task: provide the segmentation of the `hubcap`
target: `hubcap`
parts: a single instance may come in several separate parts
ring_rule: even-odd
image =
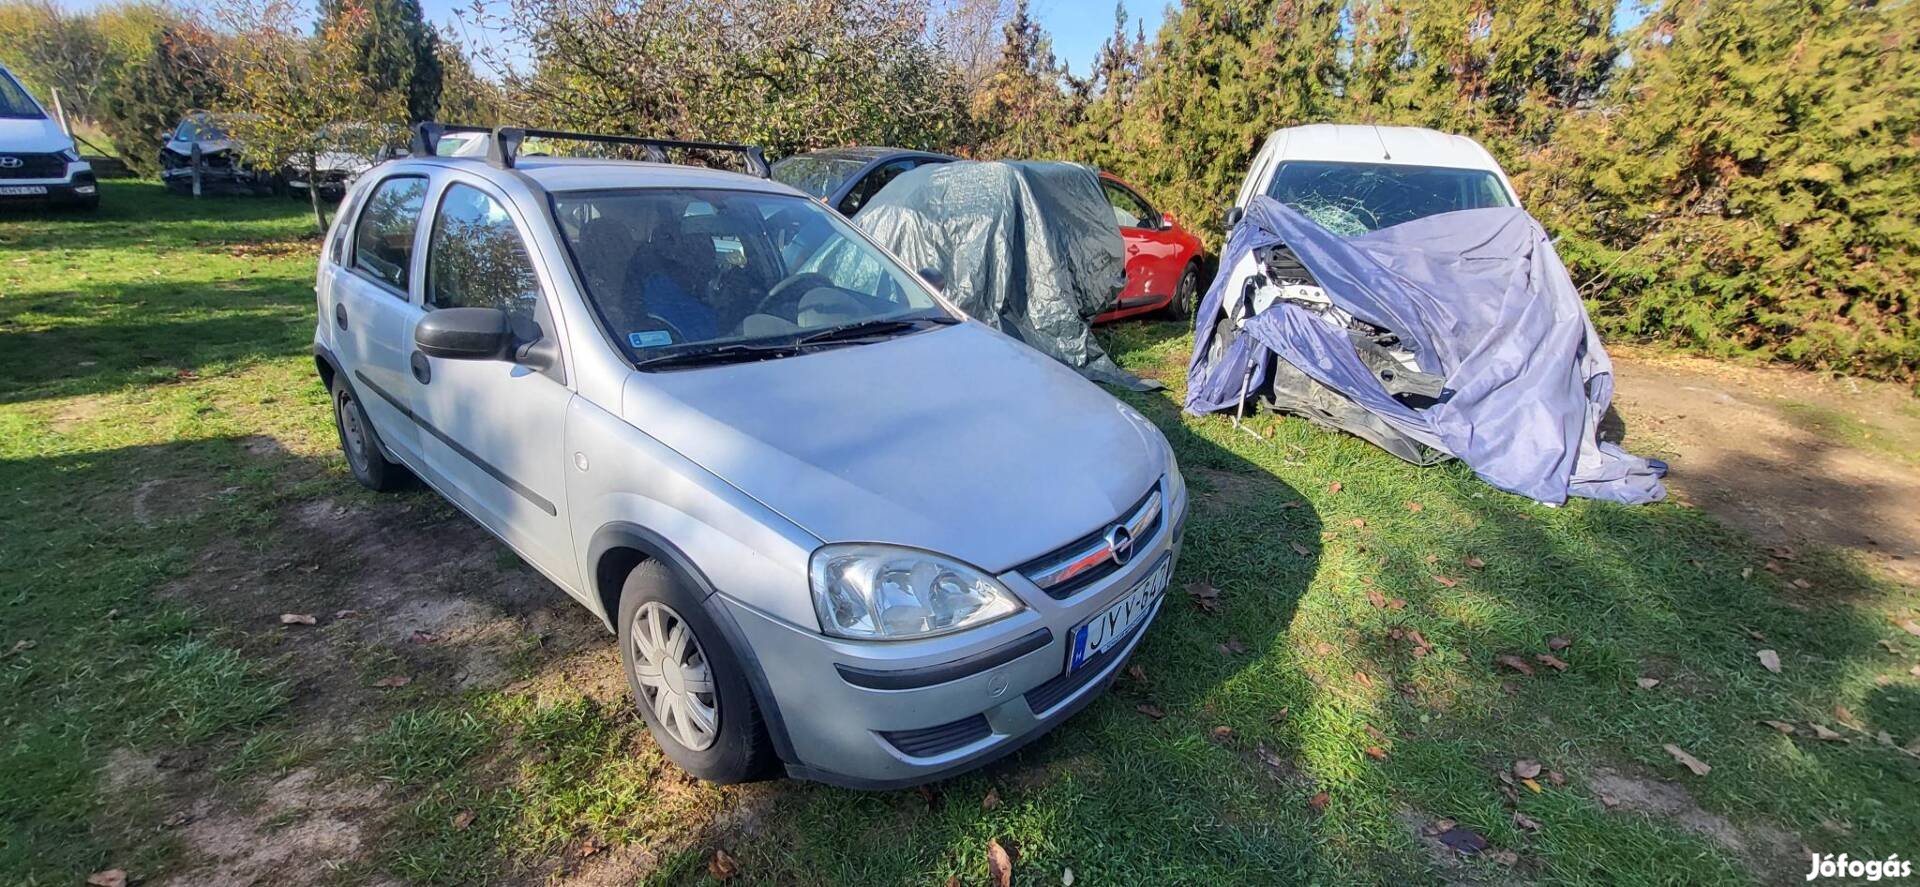
[[[367,444],[365,432],[360,421],[358,411],[350,397],[344,394],[339,399],[338,413],[341,431],[346,455],[356,468],[364,470],[368,464],[367,455]]]
[[[696,751],[707,749],[716,740],[719,722],[718,697],[705,652],[690,628],[673,609],[659,602],[648,602],[638,610],[631,626],[633,672],[642,697],[659,727],[688,749]]]

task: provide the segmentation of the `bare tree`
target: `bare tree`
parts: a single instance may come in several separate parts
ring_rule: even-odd
[[[932,11],[932,39],[952,61],[966,90],[973,93],[990,78],[1001,55],[1004,27],[1014,17],[1015,0],[938,0]]]

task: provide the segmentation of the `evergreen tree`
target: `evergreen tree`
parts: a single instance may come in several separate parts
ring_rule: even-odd
[[[357,66],[366,74],[368,87],[377,92],[397,92],[403,95],[409,121],[431,120],[438,111],[443,85],[443,75],[436,33],[425,23],[419,0],[323,0],[321,30],[331,27],[345,10],[363,10],[369,22],[364,28],[356,28],[359,34],[355,48]]]
[[[1055,154],[1080,113],[1092,82],[1072,83],[1052,53],[1050,37],[1029,14],[1026,0],[1018,0],[1012,15],[1004,27],[1001,52],[984,84],[973,96],[969,108],[977,131],[986,134],[979,152],[988,157],[1039,158]]]

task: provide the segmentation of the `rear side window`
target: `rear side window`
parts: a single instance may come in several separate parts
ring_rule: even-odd
[[[415,230],[424,204],[427,180],[421,177],[396,177],[380,182],[367,198],[355,229],[353,266],[358,270],[403,293],[408,289]]]
[[[455,183],[446,190],[431,230],[427,263],[427,304],[441,308],[466,307],[498,307],[519,318],[534,319],[539,293],[532,265],[522,237],[502,205],[490,196],[470,186]]]
[[[894,179],[917,165],[913,159],[900,159],[880,166],[866,176],[843,200],[840,206],[840,212],[850,217],[856,213],[876,194]]]

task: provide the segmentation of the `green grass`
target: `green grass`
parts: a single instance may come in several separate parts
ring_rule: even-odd
[[[1489,489],[1459,465],[1414,469],[1361,442],[1296,421],[1184,417],[1177,408],[1189,338],[1171,323],[1127,324],[1102,334],[1122,364],[1169,381],[1169,392],[1125,397],[1168,432],[1196,495],[1173,598],[1134,659],[1147,680],[1127,680],[1055,733],[995,767],[918,792],[858,793],[798,782],[725,789],[685,783],[661,757],[630,707],[563,684],[440,697],[394,694],[371,726],[342,745],[302,736],[285,714],[295,691],[256,614],[200,610],[178,583],[208,550],[270,533],[277,514],[313,498],[359,501],[339,461],[309,355],[312,259],[303,204],[270,200],[180,200],[148,185],[108,183],[99,217],[0,218],[0,598],[0,654],[22,639],[35,645],[0,659],[0,883],[67,883],[112,864],[152,878],[190,862],[190,852],[154,826],[156,798],[111,787],[101,771],[111,752],[204,752],[223,792],[303,762],[390,788],[355,873],[434,883],[536,880],[593,846],[648,848],[650,883],[702,883],[710,850],[724,847],[753,883],[984,884],[990,839],[1014,849],[1019,883],[1052,884],[1070,867],[1079,883],[1427,882],[1462,875],[1554,883],[1683,884],[1798,879],[1691,832],[1674,818],[1607,809],[1593,783],[1603,770],[1675,784],[1753,838],[1768,825],[1822,852],[1908,856],[1920,827],[1920,762],[1874,741],[1883,729],[1900,745],[1920,737],[1920,641],[1893,626],[1920,608],[1913,590],[1889,585],[1842,551],[1805,550],[1777,576],[1749,541],[1703,513],[1671,503],[1636,509],[1584,501],[1549,509]],[[1452,818],[1518,855],[1513,867],[1483,858],[1444,872],[1419,824]],[[1494,657],[1545,653],[1551,637],[1569,638],[1567,671],[1503,672]],[[1507,795],[1498,774],[1518,758],[1537,759],[1566,778]],[[1781,736],[1758,720],[1820,721],[1848,742]],[[1201,612],[1180,589],[1199,581],[1221,589],[1220,612]],[[1686,774],[1661,748],[1676,744],[1713,765],[1706,778]],[[269,436],[287,452],[263,459],[246,444]],[[1782,674],[1760,668],[1759,648],[1781,653]],[[1840,726],[1836,704],[1856,715],[1864,734]],[[1515,809],[1541,824],[1535,832],[1514,825]],[[527,670],[545,664],[529,640]],[[1409,629],[1432,645],[1416,656]]]

